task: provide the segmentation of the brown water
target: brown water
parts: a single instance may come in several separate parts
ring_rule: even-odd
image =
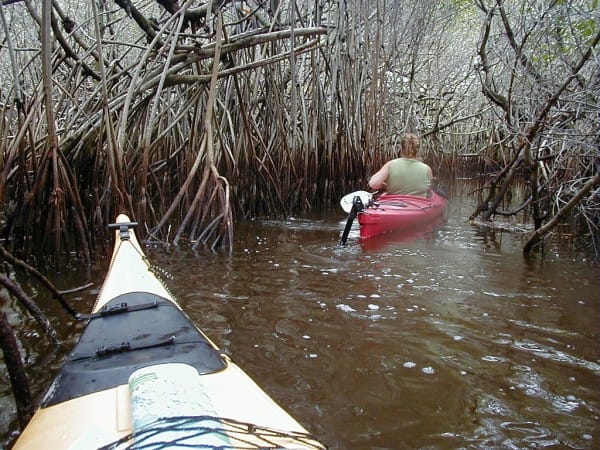
[[[338,210],[316,216],[250,224],[236,228],[235,254],[228,256],[178,249],[149,248],[150,259],[175,277],[167,282],[193,320],[270,394],[331,449],[600,448],[600,346],[600,269],[573,252],[555,246],[547,251],[545,259],[522,257],[522,236],[480,229],[463,221],[473,209],[459,194],[450,206],[448,220],[438,230],[408,241],[392,238],[367,246],[359,244],[353,231],[345,248],[337,245],[346,217]],[[38,368],[32,372],[39,390],[48,386],[50,376],[46,367],[58,368],[64,349],[50,353],[32,324],[24,322],[27,360]],[[14,407],[5,387],[0,394],[4,443],[14,426]],[[105,264],[103,260],[90,274],[76,273],[63,276],[61,288],[83,283],[89,278],[100,283]],[[74,298],[80,311],[90,307],[98,286]],[[67,347],[74,342],[79,328],[64,323],[64,314],[59,314]],[[0,372],[4,385],[9,381],[3,368]]]

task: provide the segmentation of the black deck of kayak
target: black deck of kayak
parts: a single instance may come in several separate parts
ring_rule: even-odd
[[[226,364],[221,355],[183,312],[170,301],[154,294],[143,292],[133,292],[116,297],[105,306],[102,313],[95,314],[91,317],[78,342],[68,358],[41,405],[45,407],[75,398],[128,383],[129,376],[137,369],[154,364],[169,363],[185,363],[194,367],[202,374],[210,373],[224,369]]]

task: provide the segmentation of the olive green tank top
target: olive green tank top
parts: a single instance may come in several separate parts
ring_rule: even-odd
[[[400,194],[426,196],[431,185],[429,173],[429,167],[425,164],[415,159],[403,158],[399,158],[392,161],[389,168],[389,173],[386,185],[386,192],[392,194]]]

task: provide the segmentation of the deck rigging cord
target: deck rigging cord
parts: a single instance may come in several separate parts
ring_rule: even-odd
[[[299,432],[283,431],[246,422],[207,415],[200,416],[178,416],[161,418],[154,421],[142,428],[100,448],[97,450],[155,450],[177,448],[213,449],[221,450],[262,449],[283,449],[292,447],[307,450],[314,449],[325,450],[325,446],[309,433]],[[221,441],[224,445],[206,444],[198,443],[197,438],[210,438]],[[166,439],[157,441],[164,434]]]

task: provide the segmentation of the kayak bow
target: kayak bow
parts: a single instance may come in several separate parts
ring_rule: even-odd
[[[111,228],[115,229],[116,241],[108,273],[82,335],[46,394],[39,408],[15,444],[14,450],[49,448],[53,449],[196,448],[274,448],[321,449],[325,448],[271,398],[194,325],[159,278],[154,273],[132,229],[136,224],[121,214]]]

